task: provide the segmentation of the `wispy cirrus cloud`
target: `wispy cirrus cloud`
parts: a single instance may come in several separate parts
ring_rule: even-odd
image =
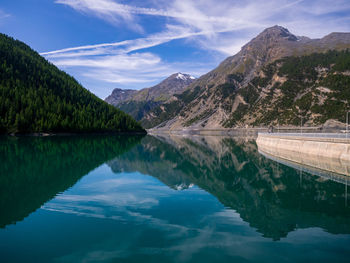
[[[144,51],[150,48],[178,39],[184,39],[205,34],[205,32],[192,32],[181,27],[169,25],[167,31],[151,35],[145,38],[121,41],[120,42],[81,46],[41,53],[44,56],[57,66],[67,70],[74,69],[75,73],[85,78],[96,80],[109,83],[115,83],[123,85],[129,85],[138,84],[141,88],[153,85],[161,79],[179,71],[188,72],[197,76],[201,75],[208,71],[208,65],[204,65],[200,63],[192,62],[187,63],[181,62],[170,63],[165,61],[159,56],[153,53]],[[97,94],[103,97],[109,95],[107,92],[101,95]]]
[[[0,21],[7,18],[11,16],[11,15],[0,9]]]
[[[343,0],[297,0],[293,1],[285,0],[271,0],[261,1],[245,0],[241,1],[229,0],[223,0],[218,4],[217,0],[178,0],[172,1],[156,0],[145,3],[138,1],[129,1],[127,5],[115,0],[55,0],[57,4],[65,5],[77,11],[90,16],[94,16],[113,24],[117,27],[123,26],[140,33],[142,37],[111,43],[73,47],[41,53],[55,64],[68,70],[73,69],[85,78],[108,83],[117,83],[132,87],[134,83],[144,83],[143,87],[153,84],[158,81],[177,71],[181,71],[199,75],[210,70],[213,65],[213,59],[206,67],[195,62],[181,63],[167,62],[167,58],[150,49],[172,41],[183,40],[182,46],[189,45],[208,52],[214,52],[217,60],[222,59],[239,51],[240,47],[265,28],[277,24],[287,27],[295,34],[313,37],[321,37],[333,31],[350,31],[350,2]],[[147,22],[143,21],[145,17],[161,23],[161,30],[157,33],[146,33]]]
[[[350,10],[350,2],[345,0],[297,0],[293,1],[285,0],[272,0],[262,1],[246,0],[240,1],[228,0],[220,1],[220,5],[214,0],[176,0],[166,4],[162,0],[152,1],[153,7],[148,8],[116,3],[118,1],[108,0],[57,0],[56,3],[63,4],[71,7],[78,11],[97,16],[103,19],[111,21],[120,19],[128,22],[141,15],[146,16],[150,16],[165,17],[170,19],[167,23],[177,23],[187,28],[208,32],[207,34],[230,30],[240,30],[250,28],[262,28],[276,24],[288,23],[291,19],[295,22],[305,20],[309,20],[318,21],[321,26],[325,21],[316,16],[333,14],[339,12],[345,12]],[[349,17],[349,15],[343,15]]]
[[[210,33],[205,31],[196,32],[184,27],[172,25],[167,25],[167,29],[163,32],[150,35],[144,38],[141,38],[111,43],[105,43],[93,45],[88,45],[76,47],[68,48],[47,52],[43,52],[42,55],[53,57],[57,57],[58,54],[68,54],[74,52],[80,52],[84,50],[105,50],[106,52],[112,48],[117,48],[118,52],[127,53],[160,45],[173,40],[188,38],[205,34]]]
[[[92,0],[56,0],[55,3],[69,6],[74,9],[80,12],[87,14],[92,14],[113,24],[119,24],[125,21],[128,26],[138,31],[142,31],[142,27],[139,26],[135,21],[135,17],[133,14],[133,8],[126,5],[119,4],[113,1],[109,0],[100,0],[96,1]]]

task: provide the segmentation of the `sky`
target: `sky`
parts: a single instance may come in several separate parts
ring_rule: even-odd
[[[114,88],[140,89],[152,86],[174,73],[179,72],[186,73],[198,77],[215,68],[222,60],[239,52],[240,48],[267,27],[278,25],[288,28],[294,35],[320,38],[332,32],[350,32],[350,0],[264,0],[260,1],[246,0],[92,0],[0,0],[0,32],[25,42],[47,59],[61,69],[72,75],[86,88],[101,98],[108,96]]]

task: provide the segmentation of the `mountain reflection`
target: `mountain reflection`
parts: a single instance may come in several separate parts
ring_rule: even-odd
[[[4,228],[5,226],[22,220],[40,207],[59,193],[64,191],[71,187],[82,177],[105,162],[114,158],[128,150],[140,141],[142,137],[136,136],[99,136],[80,136],[42,137],[35,138],[29,137],[22,137],[18,138],[0,137],[0,209],[1,213],[0,220],[0,228]]]
[[[346,186],[339,183],[299,171],[270,160],[259,154],[254,140],[246,137],[225,138],[213,136],[203,137],[156,137],[146,136],[141,143],[128,152],[107,163],[115,173],[137,171],[143,174],[151,175],[170,187],[177,190],[185,189],[194,184],[213,195],[224,205],[237,211],[243,220],[247,222],[264,236],[278,240],[297,228],[319,227],[333,234],[350,234],[350,209],[346,204]]]
[[[350,209],[347,205],[347,186],[322,177],[312,175],[271,160],[260,154],[253,138],[241,137],[220,137],[216,136],[198,137],[170,137],[104,136],[84,136],[33,138],[24,137],[20,138],[0,137],[0,157],[2,162],[0,168],[0,229],[22,220],[54,197],[70,188],[86,174],[105,163],[126,182],[130,182],[127,172],[136,172],[153,177],[175,190],[184,190],[196,185],[218,199],[223,205],[236,211],[240,217],[264,236],[276,240],[283,238],[296,229],[318,227],[334,234],[350,234]],[[98,183],[94,182],[91,189],[95,189],[97,197],[111,199],[104,207],[111,213],[120,206],[121,199],[121,193],[113,190],[108,197],[107,185],[97,190]],[[131,185],[123,192],[126,198],[133,194],[141,200],[144,194],[140,189],[143,183]],[[158,190],[147,189],[146,200],[138,202],[131,200],[137,204],[149,205],[146,201],[154,200]],[[59,204],[65,207],[63,202],[70,196],[62,195],[48,207]],[[87,192],[83,192],[83,203],[90,198]],[[98,206],[93,208],[102,209]]]

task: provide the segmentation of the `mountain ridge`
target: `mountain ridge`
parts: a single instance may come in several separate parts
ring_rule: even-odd
[[[312,39],[305,37],[298,37],[289,32],[289,30],[280,26],[276,26],[263,30],[259,35],[243,46],[241,50],[236,54],[225,59],[218,67],[197,79],[181,94],[173,96],[160,107],[156,107],[146,115],[141,121],[145,128],[158,127],[170,129],[181,129],[185,127],[202,128],[214,128],[235,127],[233,126],[228,126],[227,122],[238,107],[238,113],[244,105],[252,103],[245,100],[242,94],[231,95],[242,89],[248,87],[250,82],[255,78],[264,76],[263,68],[280,59],[288,57],[297,57],[310,55],[314,53],[324,53],[330,50],[345,50],[350,47],[350,33],[331,33],[320,39]],[[249,125],[253,123],[242,123]]]
[[[113,89],[112,94],[105,99],[106,102],[122,110],[129,114],[138,120],[142,119],[144,115],[155,107],[160,106],[163,102],[168,100],[172,95],[181,93],[186,87],[192,83],[195,79],[193,76],[179,72],[171,75],[156,85],[148,88],[144,88],[140,90],[133,90]]]

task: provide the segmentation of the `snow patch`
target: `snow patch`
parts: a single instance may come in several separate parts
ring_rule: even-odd
[[[176,185],[174,186],[176,190],[182,190],[190,188],[187,184],[183,183],[179,184],[181,185]],[[192,189],[193,186],[190,185]]]
[[[178,79],[186,80],[187,79],[186,76],[180,73],[178,73],[176,77]]]
[[[183,73],[178,73],[176,77],[176,79],[186,80],[190,79],[194,80],[195,78],[195,77],[187,75],[181,74]]]

